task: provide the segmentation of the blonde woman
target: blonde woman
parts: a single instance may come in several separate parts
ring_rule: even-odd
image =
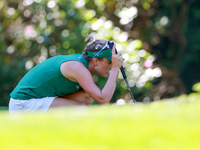
[[[116,87],[116,81],[118,74],[119,69],[124,61],[120,56],[120,54],[115,54],[115,45],[112,47],[108,41],[104,40],[96,40],[94,36],[88,35],[85,40],[86,45],[83,54],[63,55],[55,56],[48,59],[39,64],[32,69],[24,76],[10,95],[11,97],[9,104],[9,110],[11,114],[17,111],[29,112],[40,111],[46,112],[51,107],[67,106],[78,105],[91,105],[95,101],[100,104],[109,103],[112,97]],[[109,77],[105,85],[102,90],[97,87],[93,80],[92,75],[97,74],[103,77]],[[79,90],[82,88],[84,90]]]

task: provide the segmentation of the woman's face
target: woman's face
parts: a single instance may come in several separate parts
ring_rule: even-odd
[[[108,77],[109,71],[111,70],[112,66],[112,62],[106,58],[101,58],[103,59],[99,60],[97,68],[97,70],[96,70],[98,75],[102,76],[103,77]]]

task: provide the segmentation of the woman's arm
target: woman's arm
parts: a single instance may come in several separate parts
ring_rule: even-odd
[[[87,68],[81,63],[76,61],[68,61],[70,62],[66,62],[61,65],[61,71],[64,76],[69,79],[75,82],[78,82],[84,90],[87,93],[96,101],[99,103],[108,103],[110,100],[113,94],[112,94],[115,89],[116,84],[115,83],[116,78],[117,74],[117,71],[113,71],[110,75],[107,82],[103,89],[101,91],[94,82],[91,74]],[[111,74],[113,74],[114,78],[111,78]],[[110,77],[110,81],[109,79]],[[108,90],[105,90],[106,89]]]
[[[77,61],[72,61],[66,62],[61,65],[61,71],[64,76],[69,79],[75,82],[78,82],[85,91],[86,92],[96,101],[99,103],[103,104],[104,103],[109,103],[112,97],[116,87],[116,82],[118,74],[119,68],[121,67],[123,60],[120,56],[120,54],[115,54],[113,50],[112,53],[112,67],[110,71],[110,74],[106,83],[103,89],[101,90],[97,87],[93,80],[92,76],[88,69],[81,63]]]

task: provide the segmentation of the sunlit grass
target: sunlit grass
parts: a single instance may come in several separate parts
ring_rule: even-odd
[[[15,150],[22,149],[34,150],[55,149],[61,150],[64,149],[75,150],[114,150],[118,149],[123,150],[161,150],[200,150],[199,140],[200,142],[200,101],[193,101],[191,102],[178,100],[176,101],[166,101],[156,102],[149,104],[141,104],[131,105],[115,106],[111,105],[105,106],[78,107],[72,108],[52,109],[45,114],[38,113],[26,115],[18,114],[10,116],[7,111],[0,111],[0,149],[4,150],[15,149]]]

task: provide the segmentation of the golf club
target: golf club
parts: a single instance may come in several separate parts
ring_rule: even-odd
[[[124,68],[122,65],[120,69],[124,79],[127,85],[132,98],[134,103],[136,103],[136,100],[135,100],[132,92],[128,82],[126,74],[124,70]],[[112,44],[109,46],[113,47],[114,43],[114,42],[109,43]],[[117,54],[118,53],[115,47],[115,53]]]

